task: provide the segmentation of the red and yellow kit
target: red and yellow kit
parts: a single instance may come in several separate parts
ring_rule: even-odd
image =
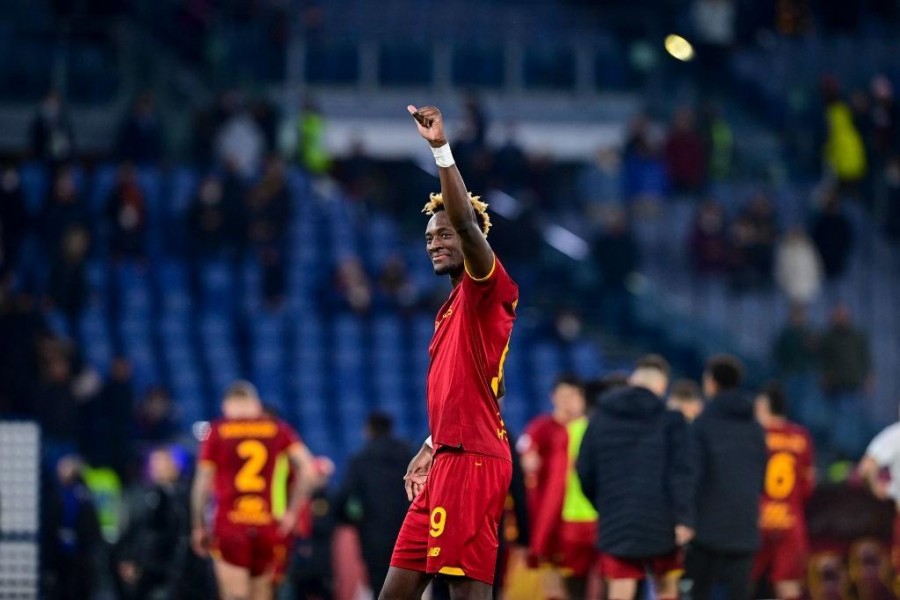
[[[497,531],[511,477],[511,458],[505,425],[500,414],[498,396],[518,299],[518,288],[496,257],[491,273],[479,281],[465,274],[439,312],[429,350],[431,362],[427,380],[427,399],[430,429],[435,449],[434,462],[424,490],[412,504],[397,540],[391,562],[392,566],[431,573],[462,575],[488,583],[493,582],[498,542]]]
[[[804,427],[790,422],[778,425],[767,428],[766,437],[769,454],[765,477],[765,485],[760,507],[760,526],[762,537],[762,544],[754,563],[753,578],[758,579],[767,571],[772,582],[802,580],[805,575],[805,564],[808,551],[805,516],[805,507],[814,486],[813,447],[809,433]]]
[[[247,420],[220,419],[212,423],[210,433],[200,448],[200,462],[214,467],[214,496],[216,504],[213,532],[213,553],[226,562],[250,569],[253,575],[262,574],[271,568],[279,553],[286,551],[276,531],[276,520],[272,513],[273,476],[278,456],[300,442],[298,436],[288,425],[276,419],[262,418]]]

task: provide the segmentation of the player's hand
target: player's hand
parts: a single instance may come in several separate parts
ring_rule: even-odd
[[[446,144],[447,140],[445,134],[441,112],[435,106],[429,106],[418,109],[412,105],[408,105],[407,109],[410,115],[415,119],[419,133],[433,148],[438,148]]]
[[[279,522],[278,527],[278,534],[282,537],[288,537],[294,532],[297,522],[298,516],[296,512],[290,511],[286,511]]]
[[[675,528],[675,534],[676,544],[681,547],[686,545],[694,538],[695,532],[693,529],[687,526],[679,524]]]
[[[411,461],[408,466],[407,472],[404,478],[408,500],[411,501],[420,493],[424,486],[433,461],[433,449],[424,444],[422,448]]]
[[[191,537],[191,545],[194,552],[199,556],[204,558],[208,556],[209,552],[209,536],[205,527],[201,526],[196,526],[192,528]]]

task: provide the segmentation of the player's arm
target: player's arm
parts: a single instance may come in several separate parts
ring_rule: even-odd
[[[432,438],[430,435],[422,445],[418,452],[409,463],[406,475],[404,477],[405,487],[409,501],[411,501],[420,493],[426,482],[432,464],[434,452]]]
[[[206,556],[208,552],[208,545],[209,537],[205,521],[205,512],[210,500],[212,493],[215,469],[213,464],[207,461],[200,461],[197,467],[191,491],[191,514],[192,528],[191,541],[194,552],[201,556]]]
[[[292,485],[288,492],[287,507],[279,525],[283,534],[289,533],[295,526],[301,505],[311,497],[313,492],[323,483],[315,468],[314,458],[309,450],[304,444],[297,442],[287,448],[287,455],[291,468],[295,474]]]
[[[883,500],[888,498],[888,486],[880,477],[881,466],[872,455],[867,454],[861,460],[858,467],[858,472],[869,488],[876,497]]]
[[[441,112],[435,107],[429,106],[418,109],[410,104],[407,108],[411,116],[416,120],[418,131],[434,150],[446,147],[446,151],[437,150],[447,156],[439,160],[449,166],[438,166],[441,185],[441,192],[446,212],[451,224],[459,237],[467,271],[474,279],[484,279],[490,275],[494,266],[494,255],[480,226],[470,202],[467,190],[461,175],[449,152],[449,146],[445,135]]]

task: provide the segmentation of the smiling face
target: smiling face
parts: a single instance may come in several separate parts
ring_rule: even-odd
[[[432,261],[433,268],[436,275],[448,275],[452,277],[460,275],[464,268],[464,259],[461,248],[460,240],[456,232],[451,225],[446,212],[442,210],[434,214],[429,221],[426,230],[426,249]]]

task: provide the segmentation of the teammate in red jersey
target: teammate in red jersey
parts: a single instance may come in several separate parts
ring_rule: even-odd
[[[238,382],[229,388],[222,403],[223,418],[212,422],[208,437],[202,443],[191,498],[192,526],[192,548],[200,556],[212,553],[220,596],[225,600],[263,600],[272,598],[274,567],[288,549],[283,545],[295,523],[299,505],[307,494],[307,480],[312,471],[312,457],[291,428],[283,422],[265,415],[255,387],[246,382]],[[272,514],[273,479],[277,457],[286,452],[292,468],[297,472],[288,500],[288,508],[279,522]],[[215,500],[215,512],[211,536],[205,522],[205,512],[211,498]]]
[[[584,431],[587,425],[585,391],[582,383],[575,375],[562,375],[556,380],[551,396],[553,412],[535,417],[528,425],[518,444],[526,483],[530,525],[529,562],[549,564],[555,567],[553,581],[545,581],[548,589],[559,590],[564,583],[571,598],[585,597],[588,576],[596,561],[597,513],[583,493],[574,467]],[[555,577],[564,577],[564,582]]]
[[[757,397],[755,407],[758,421],[765,429],[769,456],[765,476],[764,493],[761,501],[760,524],[762,544],[754,560],[753,578],[756,582],[767,573],[779,600],[796,600],[802,597],[808,550],[805,516],[805,506],[815,486],[815,472],[813,464],[813,446],[808,430],[786,419],[786,397],[778,385],[770,385]]]
[[[468,193],[446,141],[441,113],[435,107],[407,107],[435,155],[441,183],[441,194],[433,194],[423,212],[431,215],[425,233],[426,247],[436,275],[449,275],[454,289],[438,314],[429,351],[431,359],[426,392],[431,438],[411,461],[405,478],[408,495],[412,503],[397,538],[381,599],[418,599],[431,578],[438,574],[447,575],[452,598],[490,599],[498,549],[498,526],[511,478],[511,454],[497,399],[503,395],[503,363],[508,350],[519,290],[494,254],[486,238],[490,225],[485,204]]]

